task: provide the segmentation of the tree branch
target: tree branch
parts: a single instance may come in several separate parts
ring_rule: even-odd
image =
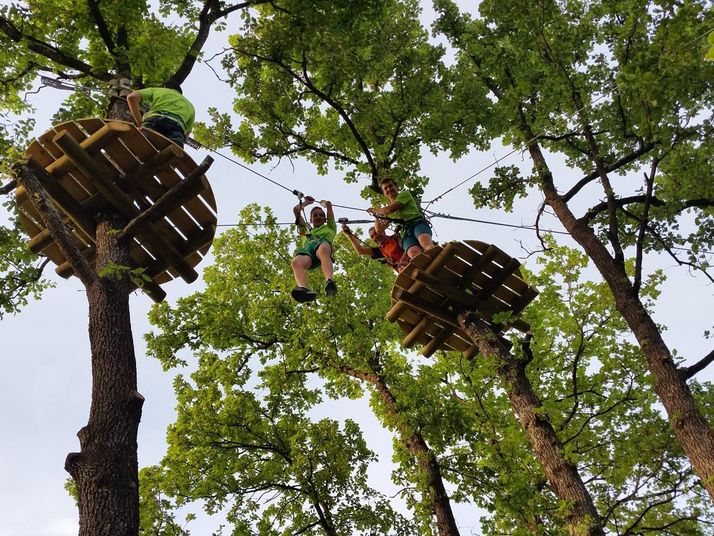
[[[18,182],[24,186],[28,193],[31,202],[42,218],[44,223],[61,251],[72,266],[75,274],[87,288],[98,282],[98,277],[93,271],[87,259],[83,256],[76,243],[69,233],[56,209],[49,203],[42,186],[32,169],[25,163],[17,163],[13,167]]]
[[[17,180],[13,179],[1,187],[0,188],[0,195],[6,195],[13,191],[17,186]]]
[[[0,31],[10,38],[14,42],[18,43],[26,40],[28,49],[49,59],[57,63],[103,81],[108,81],[112,79],[112,74],[105,71],[98,71],[90,65],[65,52],[58,48],[21,31],[7,18],[0,16]]]
[[[712,350],[703,358],[696,363],[688,367],[680,368],[680,375],[685,379],[689,379],[699,372],[705,368],[714,361],[714,350]]]
[[[192,70],[206,42],[210,32],[211,26],[218,20],[238,10],[246,8],[255,5],[268,3],[271,0],[254,0],[238,3],[220,10],[221,2],[218,0],[205,0],[203,8],[199,16],[199,24],[196,36],[177,71],[172,75],[171,80],[180,84],[184,82]]]
[[[108,27],[104,18],[101,13],[98,0],[87,0],[90,14],[95,24],[100,35],[106,46],[108,51],[116,58],[116,47]]]
[[[654,148],[655,144],[651,142],[640,146],[637,150],[623,157],[612,164],[604,166],[604,172],[609,173],[615,171],[624,166],[636,160]],[[584,177],[574,186],[562,196],[564,202],[568,202],[571,199],[585,186],[599,177],[599,173],[596,171]]]

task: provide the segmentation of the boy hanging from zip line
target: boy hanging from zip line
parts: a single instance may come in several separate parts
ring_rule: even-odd
[[[397,223],[400,228],[400,234],[402,246],[410,260],[423,251],[429,250],[435,246],[432,240],[432,234],[430,225],[418,206],[412,194],[408,191],[399,192],[396,182],[390,178],[384,178],[380,184],[383,194],[387,197],[390,203],[383,207],[370,207],[367,212],[377,217],[382,216]]]
[[[290,292],[292,296],[297,302],[308,302],[316,299],[317,293],[308,287],[307,271],[321,266],[321,268],[326,280],[325,292],[328,297],[334,297],[338,291],[333,279],[333,271],[332,244],[335,238],[337,230],[331,201],[324,200],[320,202],[326,209],[327,213],[319,206],[311,209],[309,217],[312,228],[310,230],[301,213],[302,208],[314,203],[315,199],[310,196],[305,196],[304,200],[297,204],[293,210],[300,235],[299,246],[291,263],[297,287]]]
[[[369,228],[369,236],[377,245],[377,247],[370,247],[362,244],[358,238],[353,233],[347,224],[342,224],[342,230],[347,236],[356,252],[388,265],[399,274],[409,260],[401,246],[399,239],[397,235],[386,235],[384,231],[389,222],[382,219],[377,219],[373,227]]]

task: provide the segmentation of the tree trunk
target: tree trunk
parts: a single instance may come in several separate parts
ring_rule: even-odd
[[[371,383],[377,391],[385,405],[388,413],[396,427],[401,443],[413,454],[420,469],[427,478],[429,490],[429,500],[432,511],[436,519],[437,533],[441,536],[459,536],[458,528],[452,511],[448,494],[445,488],[438,461],[421,434],[417,431],[403,423],[397,401],[380,372],[380,366],[376,363],[372,364],[373,373],[366,373],[343,366],[339,369],[345,373]]]
[[[498,375],[503,383],[513,407],[528,436],[534,454],[541,464],[546,477],[556,496],[568,506],[567,523],[569,534],[576,535],[605,536],[597,509],[574,464],[567,460],[563,452],[562,445],[547,417],[538,411],[541,404],[525,372],[525,364],[514,358],[492,330],[481,319],[465,314],[460,314],[459,319],[461,327],[478,347],[482,355],[494,360],[498,367]]]
[[[15,166],[18,180],[26,187],[32,202],[61,252],[72,264],[75,274],[86,288],[89,310],[89,331],[92,373],[92,397],[88,424],[78,432],[81,450],[67,455],[65,467],[78,487],[79,536],[137,536],[139,531],[139,512],[137,434],[144,399],[137,391],[136,365],[129,310],[129,295],[133,287],[127,271],[130,257],[128,241],[119,239],[118,233],[125,222],[121,221],[111,212],[100,214],[96,230],[96,268],[92,268],[82,255],[69,230],[46,196],[40,182],[29,166],[20,164]]]
[[[710,497],[714,500],[714,433],[698,407],[686,381],[675,364],[658,328],[636,293],[624,269],[617,264],[602,243],[586,225],[578,221],[551,185],[545,185],[546,200],[570,234],[581,246],[592,260],[611,290],[618,310],[635,336],[646,359],[653,378],[653,388],[666,410],[671,427]]]
[[[652,318],[640,300],[622,264],[616,262],[607,249],[585,222],[577,219],[554,186],[552,175],[538,144],[533,142],[529,146],[529,153],[536,169],[540,174],[545,200],[569,233],[578,243],[592,260],[613,294],[616,307],[635,336],[646,359],[653,378],[653,388],[666,410],[670,424],[679,442],[710,496],[714,501],[714,433],[699,409],[686,381],[673,360],[669,350]],[[528,139],[534,139],[527,123],[522,115],[520,127]]]
[[[92,356],[92,399],[88,424],[78,432],[82,451],[67,455],[65,467],[76,482],[78,493],[80,536],[137,536],[139,528],[139,515],[137,437],[143,398],[137,391],[136,365],[129,313],[129,294],[131,286],[125,273],[116,278],[110,275],[101,278],[87,289],[89,308],[89,333]],[[111,221],[99,222],[97,229],[97,268],[110,263],[128,266],[128,245],[116,242]]]

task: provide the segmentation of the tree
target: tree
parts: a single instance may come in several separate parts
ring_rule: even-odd
[[[378,189],[379,176],[387,171],[417,187],[418,165],[424,134],[420,126],[427,115],[435,113],[444,98],[441,83],[443,49],[430,44],[418,18],[419,4],[415,1],[353,1],[336,3],[325,0],[289,0],[277,6],[267,5],[248,21],[246,31],[231,37],[231,49],[222,62],[237,93],[233,108],[241,117],[241,123],[234,128],[228,115],[214,111],[215,124],[209,129],[216,144],[222,145],[227,138],[236,153],[249,161],[301,156],[313,163],[322,174],[331,166],[346,171],[346,180],[354,181],[360,176],[367,176],[371,186]]]
[[[207,290],[179,301],[174,309],[162,303],[153,310],[151,320],[161,331],[148,337],[149,350],[167,366],[178,364],[177,353],[184,347],[198,354],[232,352],[222,359],[213,356],[210,368],[201,364],[193,379],[200,388],[196,391],[180,386],[179,396],[209,389],[216,378],[210,375],[226,366],[233,372],[225,372],[226,381],[236,382],[243,369],[248,370],[248,359],[260,359],[262,383],[277,391],[292,385],[302,386],[286,402],[264,395],[270,405],[288,404],[288,409],[276,407],[277,412],[306,411],[322,397],[321,393],[303,387],[314,382],[316,374],[326,383],[325,392],[332,397],[347,396],[353,398],[361,396],[364,383],[372,392],[372,402],[386,426],[397,431],[396,440],[408,455],[408,462],[414,469],[417,500],[413,501],[419,514],[418,521],[423,533],[431,533],[435,519],[437,534],[458,534],[438,462],[419,433],[419,425],[403,413],[410,403],[400,394],[412,380],[404,357],[392,352],[395,328],[381,320],[389,306],[385,291],[390,275],[386,269],[376,277],[372,273],[355,271],[354,276],[341,282],[338,297],[319,311],[309,307],[294,308],[288,293],[292,280],[288,252],[293,233],[274,227],[275,219],[267,212],[265,226],[254,236],[249,226],[262,223],[260,211],[254,205],[243,210],[240,228],[224,233],[216,243],[216,265],[206,270]],[[240,424],[240,413],[262,405],[253,394],[241,392],[236,388],[235,392],[216,393],[206,398],[226,407],[226,420]],[[170,450],[176,449],[175,460],[186,457],[181,440],[197,422],[205,422],[205,415],[193,419],[170,437]],[[284,434],[294,437],[314,426],[302,417],[286,415]],[[339,505],[347,491],[343,485],[329,493],[332,504]],[[198,498],[190,482],[172,492]],[[253,402],[228,405],[228,397],[247,397]],[[289,491],[274,485],[282,501],[292,501]],[[187,399],[186,412],[201,405]],[[294,528],[307,522],[298,518],[291,521]],[[311,448],[295,446],[304,457]],[[205,442],[217,441],[215,430]],[[338,532],[348,532],[344,521]],[[230,506],[232,511],[240,512],[238,504]],[[350,464],[339,457],[334,463]],[[334,468],[335,475],[348,468]],[[370,459],[360,454],[355,461]],[[219,413],[213,408],[207,410],[209,414]],[[391,513],[385,520],[397,520]],[[235,466],[228,474],[239,473]],[[246,468],[256,465],[246,460]],[[207,460],[210,466],[221,464]],[[285,511],[294,518],[297,513]],[[277,461],[284,466],[286,459]]]
[[[129,244],[116,233],[128,222],[111,210],[97,215],[97,249],[96,270],[92,269],[75,244],[55,210],[47,201],[32,168],[21,163],[14,166],[15,178],[26,190],[49,231],[87,290],[93,377],[92,400],[88,425],[78,432],[82,451],[68,454],[65,466],[77,485],[81,535],[98,534],[136,535],[139,529],[138,471],[136,437],[143,399],[136,389],[136,367],[129,314],[129,294],[133,288],[128,271],[114,268],[129,265]],[[135,87],[172,80],[181,83],[186,79],[200,54],[211,27],[231,13],[262,2],[258,0],[228,4],[214,0],[202,2],[165,1],[159,12],[167,16],[172,9],[187,20],[187,29],[167,22],[153,13],[146,2],[102,2],[89,0],[82,4],[45,1],[27,4],[15,2],[0,8],[0,42],[4,48],[0,63],[3,74],[3,108],[12,112],[27,112],[29,107],[19,96],[33,84],[40,73],[48,73],[84,88],[122,78],[130,79]],[[103,97],[97,100],[79,91],[70,97],[55,118],[91,115],[113,118],[131,118],[123,99]],[[20,292],[19,298],[42,287],[30,281]],[[2,158],[11,158],[14,154],[7,150]],[[3,138],[3,147],[11,145]]]
[[[288,249],[291,234],[277,228],[273,217],[251,206],[241,215],[242,226],[223,234],[217,242],[216,264],[206,271],[206,290],[180,300],[175,307],[157,304],[151,317],[158,330],[148,337],[150,352],[167,367],[184,366],[195,373],[176,384],[180,414],[169,435],[170,447],[155,488],[184,501],[208,499],[210,511],[225,508],[232,522],[239,526],[238,512],[262,512],[259,498],[249,493],[260,486],[270,487],[275,505],[287,500],[295,490],[280,489],[275,474],[296,478],[285,458],[271,454],[283,443],[305,453],[304,442],[277,441],[278,436],[295,438],[324,423],[312,418],[309,410],[318,402],[360,397],[367,390],[374,413],[394,435],[395,482],[401,487],[422,534],[439,532],[432,463],[453,501],[471,500],[489,512],[483,521],[484,534],[565,534],[570,507],[555,494],[499,381],[495,361],[479,357],[471,361],[447,353],[431,364],[397,350],[395,326],[382,321],[388,307],[387,292],[392,276],[389,270],[338,247],[340,292],[335,300],[313,306],[292,306],[288,294],[291,284]],[[674,534],[704,534],[699,525],[713,522],[705,512],[705,496],[658,411],[655,397],[646,388],[647,376],[638,347],[623,340],[626,326],[615,310],[606,285],[583,281],[584,256],[555,246],[544,259],[541,273],[530,275],[544,293],[526,312],[533,329],[532,359],[524,369],[543,403],[536,411],[549,421],[561,440],[565,458],[579,467],[607,530],[620,534],[668,529]],[[643,283],[643,294],[655,298],[659,276]],[[292,528],[314,522],[290,511]],[[341,504],[345,488],[336,487],[331,494],[333,504]],[[273,517],[256,514],[250,521],[255,528]],[[646,447],[640,439],[644,432],[649,437]],[[267,414],[275,426],[266,427]]]
[[[652,374],[653,388],[665,407],[674,432],[710,495],[714,498],[714,435],[687,381],[714,359],[712,351],[692,367],[678,367],[654,320],[642,301],[642,282],[647,252],[665,252],[681,265],[702,271],[709,279],[707,253],[712,246],[711,221],[714,196],[710,183],[700,179],[712,172],[711,146],[702,142],[711,136],[712,65],[703,62],[701,31],[712,19],[703,2],[666,2],[655,7],[638,1],[593,6],[585,2],[498,5],[490,1],[480,3],[481,17],[473,20],[448,0],[435,2],[441,14],[438,26],[459,51],[453,93],[474,92],[478,86],[492,93],[498,117],[492,134],[528,151],[534,169],[526,178],[512,170],[486,187],[473,189],[477,206],[511,204],[513,199],[527,194],[529,186],[541,188],[546,204],[592,260],[612,292],[617,307],[640,344]],[[550,153],[560,153],[569,166],[583,174],[575,183],[565,176],[558,182]],[[692,212],[698,227],[690,232],[678,225]],[[597,186],[602,199],[592,205],[583,197]],[[590,207],[577,217],[577,203],[588,203]],[[689,246],[689,258],[682,258],[679,247]],[[639,189],[633,183],[637,174],[642,177]]]

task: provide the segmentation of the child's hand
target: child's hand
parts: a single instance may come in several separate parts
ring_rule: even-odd
[[[307,206],[315,202],[315,199],[311,196],[305,196],[303,203],[303,206]]]
[[[327,200],[322,200],[321,199],[320,204],[326,208],[330,208],[332,204],[331,201]]]
[[[353,233],[347,224],[342,224],[342,228],[341,226],[343,232],[350,235]]]

